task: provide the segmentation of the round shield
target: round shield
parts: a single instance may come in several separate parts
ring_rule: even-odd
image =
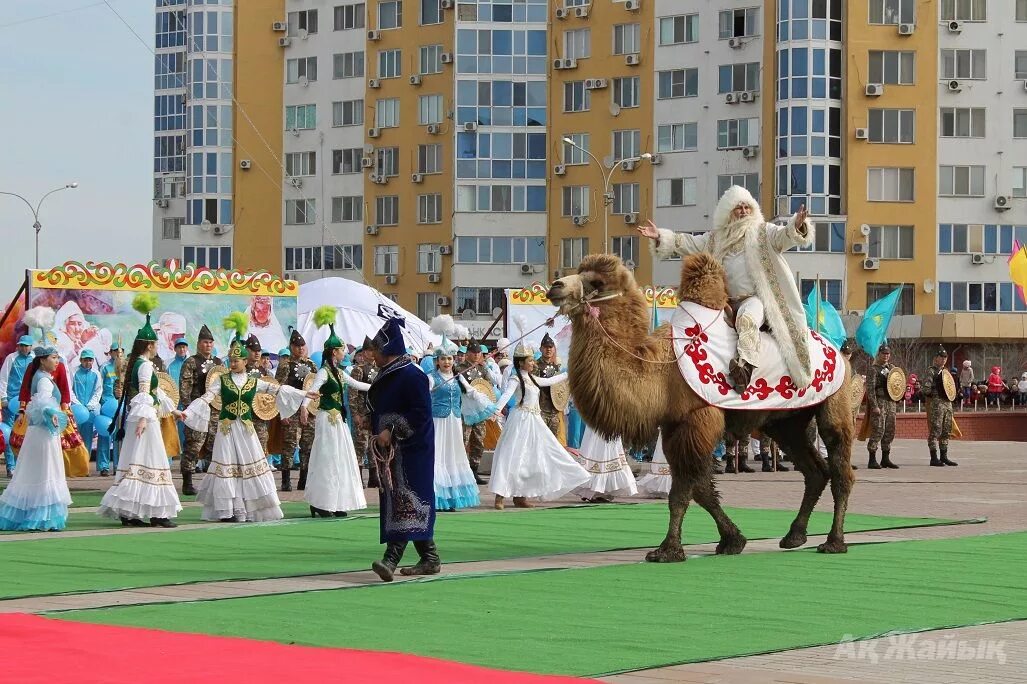
[[[317,374],[308,372],[305,377],[303,384],[303,392],[309,392],[314,383]],[[306,411],[312,416],[316,415],[316,414],[319,409],[319,401],[311,401]]]
[[[551,387],[551,395],[554,406],[557,410],[562,412],[567,409],[571,395],[568,380],[556,384]]]
[[[901,368],[895,367],[889,373],[887,377],[887,392],[890,398],[894,401],[898,401],[902,400],[905,394],[907,381],[906,375]]]
[[[158,388],[163,391],[166,396],[177,406],[180,398],[178,385],[168,373],[164,372],[157,372],[158,384]]]
[[[210,389],[214,385],[216,380],[228,372],[228,368],[224,366],[214,366],[208,373],[206,381],[206,389]],[[211,410],[214,411],[220,411],[222,403],[220,393],[213,398],[210,404]]]
[[[865,391],[865,378],[861,375],[854,375],[851,379],[850,387],[851,393],[851,405],[854,421],[858,414],[862,403]]]
[[[255,396],[253,404],[253,412],[258,419],[269,421],[276,417],[279,413],[274,395],[266,392],[258,392]],[[260,378],[275,387],[279,387],[279,383],[272,377],[265,375]]]
[[[471,387],[472,387],[487,397],[491,403],[495,403],[497,399],[493,386],[487,380],[480,378],[470,383]]]
[[[950,371],[946,368],[941,371],[943,388],[946,398],[950,401],[954,401],[957,395],[957,390],[955,381]]]

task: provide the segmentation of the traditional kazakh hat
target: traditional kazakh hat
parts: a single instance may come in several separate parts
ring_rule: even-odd
[[[151,342],[157,342],[157,336],[151,325],[151,312],[157,308],[159,301],[158,297],[151,293],[139,293],[133,298],[132,307],[137,311],[145,315],[145,324],[137,331],[136,340]]]
[[[197,337],[198,342],[206,340],[207,341],[214,341],[214,338],[210,330],[206,324],[202,325]]]
[[[940,345],[936,352],[935,357],[943,357],[948,358],[948,353],[944,346]]]
[[[235,335],[230,342],[228,355],[230,359],[245,358],[248,354],[244,336],[248,328],[248,323],[249,319],[246,313],[237,311],[229,314],[223,321],[223,326],[225,330],[234,331]]]
[[[519,332],[519,340],[513,351],[513,355],[514,359],[522,359],[534,357],[534,351],[531,346],[526,343],[525,338],[525,330],[527,326],[527,321],[522,315],[518,315],[514,320]]]
[[[246,348],[249,352],[255,352],[259,354],[262,350],[261,344],[258,338],[255,335],[251,334],[246,338],[245,344]]]
[[[296,329],[292,329],[289,341],[289,345],[303,346],[307,344],[304,338]]]
[[[31,329],[36,328],[40,330],[40,342],[33,350],[34,356],[38,358],[49,356],[58,353],[56,346],[50,339],[49,331],[53,327],[56,317],[56,312],[51,307],[37,306],[26,311],[23,318],[23,323]],[[29,344],[33,344],[30,338]],[[18,342],[22,343],[23,339]]]
[[[342,340],[338,337],[334,329],[334,324],[337,314],[337,308],[327,305],[317,307],[313,314],[313,319],[316,326],[320,328],[326,325],[329,327],[329,335],[324,344],[324,350],[327,351],[344,347],[345,345]]]
[[[542,348],[549,347],[554,347],[556,346],[554,341],[547,332],[542,339],[540,345]]]
[[[406,352],[406,348],[403,337],[402,330],[405,325],[404,321],[399,318],[389,318],[378,332],[372,342],[373,346],[384,356],[403,356]]]
[[[452,357],[456,354],[457,348],[455,344],[444,334],[440,343],[436,348],[434,352],[434,357],[437,359],[441,357]]]

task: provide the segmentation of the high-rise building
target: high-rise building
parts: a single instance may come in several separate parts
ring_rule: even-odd
[[[767,218],[785,218],[805,204],[818,226],[813,247],[787,255],[804,296],[820,281],[822,295],[843,312],[858,311],[901,284],[900,314],[1026,312],[1007,277],[1005,262],[1014,242],[1027,242],[1027,0],[795,0],[692,2],[673,0],[376,0],[365,3],[319,0],[157,1],[155,88],[155,254],[199,264],[265,268],[305,280],[331,275],[363,279],[425,318],[451,312],[477,330],[487,327],[507,288],[548,281],[574,269],[585,254],[611,250],[633,266],[642,285],[674,286],[679,262],[655,260],[634,227],[650,218],[664,228],[707,231],[720,193],[735,183],[758,197]],[[930,337],[999,339],[1024,334],[1024,316],[962,317],[959,332],[922,329]]]

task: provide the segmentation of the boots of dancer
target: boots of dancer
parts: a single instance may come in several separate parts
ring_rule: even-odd
[[[414,546],[420,557],[419,563],[411,567],[401,568],[400,573],[405,576],[413,576],[430,575],[439,574],[441,567],[441,563],[435,542],[432,540],[425,540],[421,541],[414,541]]]
[[[393,581],[395,571],[401,560],[406,546],[406,542],[388,542],[383,556],[382,560],[373,562],[371,568],[380,578],[383,582],[389,582]]]

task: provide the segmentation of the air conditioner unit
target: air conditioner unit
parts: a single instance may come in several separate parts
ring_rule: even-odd
[[[453,251],[452,247],[448,245],[443,245],[439,247],[439,254],[445,256],[452,255]]]
[[[898,26],[898,31],[899,35],[908,36],[913,34],[915,29],[915,24],[909,23],[899,23]]]
[[[278,39],[278,43],[279,47],[288,47],[291,43],[291,39],[288,37],[282,37]]]
[[[871,232],[871,228],[869,224],[860,224],[860,234],[864,237],[868,237]]]
[[[555,59],[553,62],[553,69],[558,70],[574,69],[577,67],[577,63],[576,59],[570,58],[564,59]]]
[[[852,254],[857,255],[865,255],[867,252],[867,246],[865,242],[854,242],[851,247]]]
[[[636,167],[636,162],[632,161],[626,161],[621,164],[622,169],[627,172],[633,171]]]
[[[631,66],[635,66],[639,65],[640,61],[640,56],[637,54],[626,54],[625,57],[625,64]]]
[[[962,88],[960,81],[956,80],[950,80],[947,84],[948,91],[953,92],[961,92]]]
[[[302,87],[308,87],[309,85],[309,79],[305,76],[298,78],[298,84]]]
[[[729,104],[734,104],[738,102],[739,98],[738,93],[730,92],[725,95],[725,102]]]
[[[239,162],[240,169],[247,170],[251,168],[252,164],[251,160],[244,159]]]
[[[560,7],[555,9],[555,18],[562,20],[568,16],[569,12],[568,8]]]
[[[155,201],[155,205],[159,208],[166,208],[170,205],[168,199],[161,198]]]
[[[588,90],[597,90],[606,88],[608,84],[607,79],[598,78],[600,79],[585,79],[585,88]]]
[[[638,221],[638,213],[628,213],[624,215],[624,223],[628,225],[636,225]]]
[[[519,268],[521,275],[532,275],[534,272],[534,267],[530,264],[520,264]]]
[[[960,33],[962,30],[962,22],[956,20],[948,21],[947,28],[950,33]]]
[[[984,253],[971,253],[971,263],[974,265],[981,265],[985,263]]]
[[[367,137],[372,138],[378,138],[380,135],[380,129],[376,127],[372,127],[367,130]]]
[[[863,260],[863,270],[879,270],[880,266],[880,258],[867,258]]]
[[[867,128],[855,128],[855,138],[859,140],[867,140],[869,132]]]
[[[368,224],[365,229],[366,234],[371,236],[375,236],[379,234],[379,227],[374,224]]]
[[[398,282],[398,276],[394,275],[390,275],[385,278],[386,285],[396,285]]]
[[[471,132],[476,131],[478,127],[478,122],[465,122],[463,129],[465,132]]]
[[[301,188],[303,184],[303,179],[300,177],[291,177],[288,179],[290,184],[291,185],[296,188]]]
[[[441,274],[429,274],[428,279],[428,283],[436,284],[441,282]]]
[[[410,85],[417,86],[421,85],[422,80],[420,75],[413,75],[409,77],[409,81]]]
[[[288,26],[286,22],[273,22],[272,27],[272,31],[277,32],[283,32],[287,31]]]
[[[368,79],[368,87],[371,89],[378,89],[381,87],[381,83],[380,79]]]
[[[730,48],[737,49],[743,47],[744,43],[742,39],[738,37],[733,37],[728,39],[728,45]]]
[[[451,299],[447,296],[441,296],[436,299],[437,306],[442,307],[447,307],[451,306]]]
[[[453,0],[440,0],[440,8],[444,10],[452,9],[454,5]]]
[[[451,64],[453,61],[453,54],[449,52],[445,52],[440,55],[440,62],[443,64]]]
[[[373,29],[367,31],[367,39],[370,41],[379,41],[381,38],[381,31]]]
[[[1012,197],[1005,195],[1000,195],[995,197],[994,204],[994,209],[1001,211],[1005,211],[1011,208],[1011,203]]]
[[[427,134],[431,135],[435,135],[439,134],[440,130],[440,124],[428,124],[426,127]]]
[[[743,91],[740,96],[740,101],[744,103],[748,103],[755,102],[758,96],[758,91]]]
[[[747,146],[742,148],[742,156],[745,158],[754,158],[758,156],[759,150],[759,146]]]
[[[584,5],[582,6],[578,6],[575,10],[576,17],[581,18],[587,18],[591,9],[591,5]]]
[[[659,165],[663,163],[663,158],[661,154],[653,154],[650,158],[650,165]]]
[[[566,166],[562,164],[554,165],[554,175],[558,176],[562,176],[566,174]]]
[[[370,157],[362,157],[361,162],[361,167],[364,169],[370,169],[374,167],[375,162],[374,158]]]
[[[580,215],[572,216],[572,221],[575,226],[583,226],[587,224],[588,220],[587,216]]]
[[[411,182],[417,184],[422,183],[424,179],[424,175],[420,173],[415,173],[411,175]]]
[[[866,96],[871,97],[878,97],[883,95],[884,89],[882,84],[870,83],[865,86],[865,92]]]
[[[388,183],[388,176],[381,174],[375,176],[373,175],[372,180],[375,184],[384,185]]]
[[[641,6],[641,0],[627,0],[624,3],[625,10],[630,11],[638,11]]]
[[[214,235],[219,236],[227,234],[229,230],[228,226],[222,225],[214,225],[212,231]]]

